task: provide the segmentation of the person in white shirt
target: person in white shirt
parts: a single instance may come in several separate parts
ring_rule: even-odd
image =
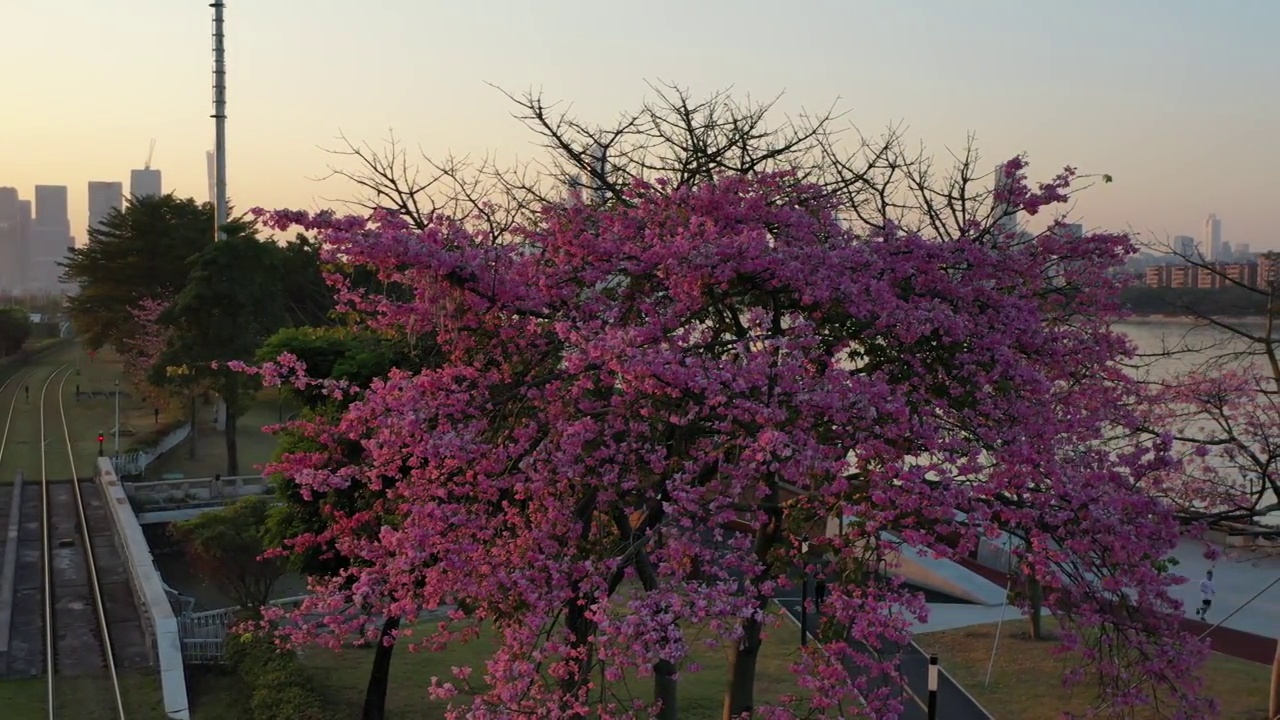
[[[1196,616],[1203,620],[1211,606],[1213,598],[1216,592],[1213,582],[1213,571],[1209,570],[1206,574],[1206,578],[1200,582],[1199,589],[1202,601],[1201,607],[1196,610]]]

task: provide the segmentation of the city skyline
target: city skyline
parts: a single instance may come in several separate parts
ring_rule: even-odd
[[[1116,179],[1083,195],[1071,214],[1090,227],[1134,230],[1151,240],[1202,234],[1206,214],[1226,219],[1223,240],[1260,250],[1280,247],[1265,208],[1269,178],[1280,154],[1263,129],[1280,123],[1280,100],[1248,79],[1280,73],[1280,54],[1270,48],[1265,29],[1280,21],[1280,8],[1261,2],[1237,3],[1228,14],[1187,0],[1163,4],[1158,15],[1137,2],[1082,2],[1062,9],[991,0],[958,8],[942,2],[809,3],[785,8],[754,2],[686,7],[681,28],[661,21],[677,6],[661,1],[644,14],[604,7],[590,17],[563,3],[531,8],[507,2],[437,9],[391,0],[359,12],[332,1],[281,0],[268,4],[228,2],[229,120],[229,195],[237,207],[326,206],[355,194],[348,185],[325,180],[337,133],[377,146],[392,128],[412,152],[420,145],[429,155],[494,153],[504,162],[537,158],[536,138],[510,117],[512,105],[488,82],[515,93],[538,88],[588,121],[606,123],[652,96],[644,81],[673,81],[700,96],[731,85],[741,98],[767,99],[783,91],[778,116],[835,106],[868,135],[897,121],[940,162],[973,131],[987,167],[1018,152],[1029,152],[1034,178],[1045,179],[1066,163]],[[87,181],[119,179],[146,159],[149,139],[158,138],[155,166],[165,170],[165,189],[204,200],[207,181],[205,153],[211,144],[209,14],[206,4],[182,5],[160,0],[125,0],[123,8],[72,0],[55,8],[34,2],[6,11],[16,26],[57,27],[65,40],[54,45],[36,41],[41,33],[20,33],[0,50],[0,62],[41,72],[15,72],[5,94],[23,98],[34,110],[0,118],[2,183],[27,195],[36,184],[67,185],[76,237],[88,222]],[[84,85],[80,72],[102,55],[111,55],[121,83]],[[337,56],[309,38],[331,35],[339,27],[349,51]],[[737,37],[768,36],[770,52],[741,54]],[[455,29],[420,44],[411,30],[442,22]],[[888,58],[885,71],[868,67],[866,57]],[[1000,73],[973,73],[977,67],[1000,68]]]

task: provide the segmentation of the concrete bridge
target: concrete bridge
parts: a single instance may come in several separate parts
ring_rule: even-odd
[[[136,512],[138,524],[143,525],[177,522],[190,519],[209,511],[218,509],[243,497],[272,495],[273,490],[269,481],[261,475],[224,477],[216,475],[211,478],[168,478],[156,481],[126,482],[121,483],[125,493]]]

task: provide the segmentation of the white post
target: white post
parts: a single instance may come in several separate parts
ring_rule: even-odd
[[[1006,546],[1009,563],[1006,590],[1002,604],[1001,614],[997,624],[994,641],[983,688],[989,687],[1000,637],[1003,622],[1008,606],[1008,600],[1011,589],[1014,568],[1012,564],[1012,536],[1009,536]]]
[[[223,28],[225,3],[221,0],[215,0],[209,5],[214,9],[213,30],[213,48],[214,58],[213,81],[213,99],[215,126],[215,235],[218,240],[226,239],[224,227],[227,221],[226,136],[226,77],[224,33]]]
[[[930,654],[929,659],[927,686],[928,693],[926,710],[927,712],[927,720],[936,720],[937,716],[937,699],[939,684],[939,657],[935,654]]]

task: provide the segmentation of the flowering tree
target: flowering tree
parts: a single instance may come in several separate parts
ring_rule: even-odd
[[[1155,360],[1182,366],[1163,376],[1148,372],[1147,432],[1172,434],[1183,457],[1182,470],[1167,489],[1183,520],[1200,525],[1231,523],[1233,531],[1274,539],[1280,535],[1280,494],[1279,418],[1277,405],[1280,382],[1280,252],[1265,252],[1231,265],[1206,258],[1197,248],[1167,246],[1163,249],[1171,260],[1187,266],[1198,275],[1197,286],[1215,289],[1200,299],[1173,291],[1173,299],[1164,310],[1194,322],[1200,332],[1187,333],[1155,354]],[[1273,662],[1269,716],[1280,716],[1280,646]]]
[[[418,357],[430,357],[430,350],[410,348],[392,338],[342,327],[282,328],[259,349],[257,357],[269,361],[288,355],[304,363],[312,379],[339,380],[349,387],[362,390],[375,378],[383,377],[394,367],[409,369],[419,367]],[[297,484],[278,475],[273,479],[279,503],[270,515],[269,535],[277,545],[297,535],[322,532],[336,506],[349,514],[374,507],[370,496],[382,496],[381,492],[359,484],[304,498]],[[385,716],[386,698],[399,619],[392,614],[384,618],[370,671],[362,713],[362,720],[382,720]],[[341,571],[352,561],[359,562],[359,558],[346,558],[332,543],[315,543],[306,551],[290,555],[292,567],[308,576],[327,576]],[[303,424],[320,414],[339,418],[346,403],[327,396],[324,382],[313,386],[290,389],[303,406]],[[277,454],[322,449],[309,440],[310,433],[297,434],[287,431],[281,434]],[[333,459],[336,464],[360,462],[360,447],[352,444],[349,459]],[[381,522],[376,516],[364,524],[371,539],[376,539]],[[348,393],[353,400],[359,394]]]
[[[145,392],[150,399],[159,400],[159,391],[150,381],[150,373],[168,343],[171,330],[161,322],[161,317],[167,308],[169,303],[155,299],[148,298],[140,301],[129,309],[130,315],[137,328],[137,332],[123,341],[121,349],[124,362],[124,370],[133,387]]]
[[[878,651],[906,640],[924,601],[894,582],[844,582],[831,587],[824,652],[806,650],[792,667],[806,695],[763,708],[752,695],[764,613],[802,555],[797,523],[841,517],[843,532],[825,540],[843,577],[856,577],[906,542],[948,558],[964,555],[999,528],[1027,539],[1026,559],[1113,707],[1131,708],[1159,695],[1176,717],[1203,717],[1208,708],[1187,679],[1206,648],[1179,630],[1180,609],[1159,561],[1176,540],[1177,523],[1160,500],[1136,488],[1169,467],[1162,442],[1113,452],[1104,441],[1117,425],[1137,422],[1124,411],[1135,388],[1115,364],[1129,345],[1109,329],[1115,289],[1106,272],[1131,249],[1126,236],[1107,235],[1008,243],[974,222],[971,234],[929,239],[890,225],[861,237],[839,222],[833,195],[785,176],[728,177],[674,189],[636,182],[616,205],[548,205],[537,223],[516,230],[520,243],[495,243],[444,217],[416,227],[400,215],[381,211],[366,219],[292,212],[266,214],[272,226],[303,225],[323,242],[330,261],[373,267],[394,295],[340,287],[340,307],[379,331],[432,338],[439,361],[417,372],[395,370],[370,385],[334,419],[311,418],[290,428],[314,443],[271,466],[309,495],[358,486],[373,490],[368,508],[333,509],[329,527],[288,542],[295,553],[323,546],[357,561],[313,583],[317,593],[299,612],[325,617],[324,627],[285,623],[292,640],[331,643],[379,636],[368,609],[410,625],[437,608],[454,608],[420,643],[436,650],[493,628],[499,646],[473,685],[468,667],[430,683],[436,697],[455,697],[449,717],[675,717],[679,672],[691,672],[689,628],[707,627],[713,644],[732,647],[724,716],[898,716],[896,700],[847,674],[842,662],[895,673]],[[996,200],[1030,213],[1065,199],[1072,171],[1033,189],[1015,158]],[[314,383],[296,357],[261,368],[269,382]],[[654,678],[651,703],[618,692],[629,672]],[[329,381],[328,391],[341,398],[357,389]]]
[[[1280,391],[1272,374],[1249,364],[1198,371],[1183,374],[1173,383],[1161,386],[1150,406],[1158,410],[1157,424],[1176,436],[1183,459],[1177,481],[1169,484],[1170,498],[1185,518],[1208,522],[1234,521],[1247,523],[1280,511],[1276,498],[1280,488]]]

